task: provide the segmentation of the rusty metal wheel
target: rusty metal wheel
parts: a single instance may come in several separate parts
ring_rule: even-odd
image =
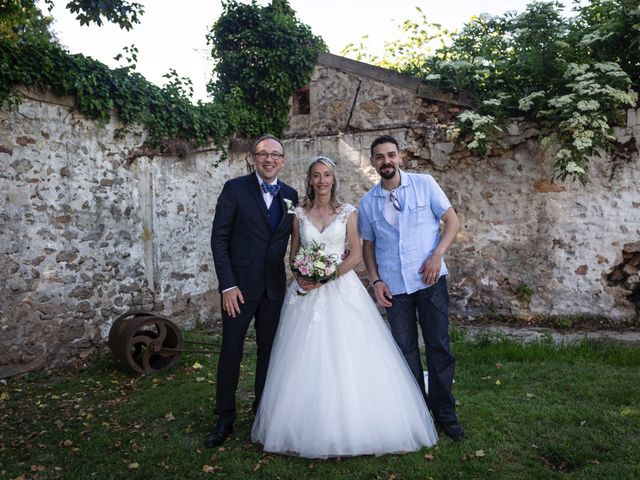
[[[180,356],[182,340],[178,327],[168,319],[148,312],[132,311],[122,315],[115,320],[109,332],[109,347],[114,355],[133,369],[140,373],[152,374],[171,367],[177,362]]]

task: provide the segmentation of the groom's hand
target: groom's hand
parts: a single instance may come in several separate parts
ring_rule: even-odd
[[[238,287],[235,287],[230,290],[226,291],[222,294],[222,307],[227,314],[233,318],[240,314],[240,304],[244,303],[243,295]]]

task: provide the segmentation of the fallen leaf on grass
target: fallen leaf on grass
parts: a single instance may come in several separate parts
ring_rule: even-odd
[[[130,463],[128,466],[129,469],[135,469],[139,468],[139,464],[136,462],[132,462],[134,463]]]
[[[46,470],[46,468],[45,466],[37,465],[31,465],[30,469],[35,472],[44,471]]]
[[[173,416],[172,412],[168,412],[170,413],[165,414],[165,420],[171,422],[171,421],[175,421],[175,417]]]
[[[390,473],[388,476],[388,480],[395,480],[397,479],[397,475],[394,473]]]
[[[434,459],[434,457],[432,453],[426,453],[424,456],[425,459],[429,461],[433,461]]]
[[[475,460],[475,459],[484,457],[486,453],[482,450],[476,450],[476,451],[468,453],[463,456],[463,461]]]
[[[205,473],[213,473],[215,470],[215,468],[209,465],[205,465],[207,464],[203,465],[202,470]]]
[[[134,441],[131,443],[131,447],[134,452],[139,452],[145,449],[144,445],[142,445]]]
[[[262,463],[258,463],[252,468],[253,472],[255,472],[259,469],[260,469],[262,465],[260,464]]]
[[[67,439],[68,440],[64,440],[62,444],[65,447],[69,447],[73,445],[73,442],[71,440]]]
[[[497,362],[495,366],[496,366],[496,369],[498,369],[502,368],[503,365],[499,362]]]
[[[202,369],[203,367],[203,365],[198,362],[195,362],[192,366],[193,369],[195,370]]]
[[[501,386],[501,382],[498,378],[498,380],[496,380],[495,384],[499,386],[500,384]]]

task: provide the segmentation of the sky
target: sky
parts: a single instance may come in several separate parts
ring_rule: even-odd
[[[116,25],[82,26],[64,7],[67,1],[57,0],[51,14],[54,18],[53,30],[60,42],[72,53],[81,53],[94,58],[113,68],[124,65],[112,59],[126,47],[135,45],[138,50],[137,71],[150,81],[158,85],[165,84],[164,75],[174,68],[181,77],[189,77],[193,83],[195,100],[207,100],[206,84],[210,79],[213,66],[205,36],[222,11],[221,1],[217,0],[135,0],[144,5],[145,13],[131,31],[120,30]],[[315,35],[322,37],[332,53],[339,55],[348,43],[359,43],[364,35],[369,36],[365,43],[372,53],[381,54],[385,42],[401,38],[400,24],[406,19],[418,20],[420,16],[415,7],[420,7],[429,21],[454,30],[460,29],[472,16],[484,13],[499,15],[509,11],[523,12],[530,0],[289,0],[290,5],[296,13],[299,20],[309,26]],[[260,5],[269,4],[269,0],[257,0]],[[40,0],[38,5],[45,11],[44,1]],[[564,5],[570,5],[571,0],[563,0]],[[571,10],[566,6],[565,15]]]

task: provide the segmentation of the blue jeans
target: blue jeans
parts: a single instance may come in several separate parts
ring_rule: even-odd
[[[425,400],[436,421],[443,423],[458,422],[455,410],[455,399],[452,393],[452,385],[455,367],[455,358],[450,351],[449,322],[448,315],[449,299],[446,276],[442,276],[435,284],[411,294],[393,295],[392,306],[386,309],[392,334],[424,395],[425,389],[423,370],[419,351],[417,323],[420,324],[425,345],[428,376],[428,397],[425,393]]]

